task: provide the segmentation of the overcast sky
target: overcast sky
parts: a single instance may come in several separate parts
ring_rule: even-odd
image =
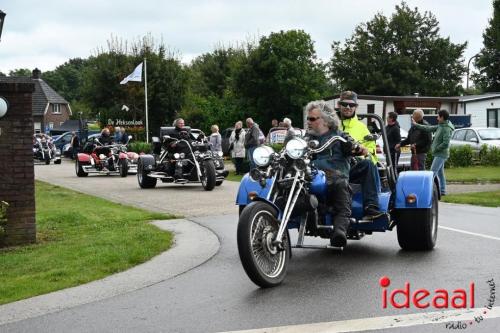
[[[203,53],[210,52],[220,43],[228,45],[265,35],[279,30],[302,29],[312,36],[318,56],[326,62],[331,56],[331,43],[335,40],[342,41],[351,36],[357,24],[371,20],[378,11],[389,17],[400,0],[314,0],[294,1],[254,0],[250,1],[232,0],[208,1],[173,0],[144,0],[140,1],[118,0],[0,0],[0,10],[7,13],[0,44],[0,71],[7,74],[11,69],[37,67],[43,71],[53,70],[71,58],[86,58],[95,53],[96,48],[105,46],[112,35],[130,41],[150,33],[157,39],[161,39],[173,50],[177,52],[184,63]],[[440,22],[441,36],[448,37],[455,43],[469,42],[465,54],[466,61],[482,48],[482,34],[492,16],[492,0],[406,0],[410,7],[418,7],[420,12],[431,11]]]

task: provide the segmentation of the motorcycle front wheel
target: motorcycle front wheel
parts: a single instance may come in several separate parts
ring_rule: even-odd
[[[118,162],[118,167],[120,176],[123,177],[127,177],[128,173],[128,169],[129,169],[128,165],[128,161],[125,159],[120,159]]]
[[[244,269],[250,279],[257,285],[263,288],[267,288],[276,286],[282,283],[285,278],[290,257],[289,237],[287,232],[284,233],[282,243],[280,247],[274,242],[279,228],[279,223],[276,210],[271,206],[264,202],[257,201],[250,204],[245,207],[242,212],[239,219],[237,231],[237,240],[239,255]]]
[[[201,172],[202,172],[201,181],[203,187],[206,191],[210,191],[213,190],[216,184],[216,171],[214,163],[212,160],[206,160],[202,162],[203,166]]]

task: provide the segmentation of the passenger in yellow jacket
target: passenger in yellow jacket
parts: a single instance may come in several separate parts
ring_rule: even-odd
[[[357,141],[361,142],[366,149],[366,154],[371,153],[370,159],[365,159],[357,162],[350,170],[349,177],[349,182],[354,183],[361,184],[363,197],[364,214],[366,219],[374,219],[384,214],[379,211],[378,197],[378,193],[380,186],[380,181],[376,164],[377,160],[376,153],[376,144],[373,140],[365,142],[365,136],[371,134],[367,126],[358,119],[356,115],[357,103],[357,94],[352,91],[345,91],[340,94],[338,105],[340,109],[341,124],[340,129],[344,132],[348,134]]]
[[[365,141],[365,137],[371,134],[366,125],[362,122],[355,116],[355,112],[356,106],[352,108],[348,107],[343,107],[340,104],[341,111],[342,123],[340,127],[342,131],[347,133],[353,138],[361,143],[366,148],[371,155],[371,159],[374,164],[376,164],[378,160],[376,153],[376,142],[372,140]],[[344,118],[344,114],[347,112],[352,113],[352,116],[349,118]]]

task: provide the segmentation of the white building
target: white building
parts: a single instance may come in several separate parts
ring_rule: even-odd
[[[471,126],[476,127],[500,127],[500,93],[492,93],[488,94],[464,96],[446,97],[408,96],[389,96],[367,95],[358,95],[358,113],[373,113],[379,115],[385,120],[388,113],[393,111],[401,115],[410,115],[415,109],[419,108],[423,110],[426,115],[434,115],[440,110],[445,109],[452,115],[471,115]],[[336,106],[339,96],[339,94],[325,99],[333,105]],[[409,127],[409,117],[400,117],[404,128]]]
[[[491,93],[489,94],[477,95],[461,96],[460,95],[457,114],[471,114],[472,127],[500,127],[500,93]]]

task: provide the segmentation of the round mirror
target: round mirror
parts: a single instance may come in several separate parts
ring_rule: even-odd
[[[0,118],[2,118],[7,113],[8,107],[7,101],[2,97],[0,97]]]

